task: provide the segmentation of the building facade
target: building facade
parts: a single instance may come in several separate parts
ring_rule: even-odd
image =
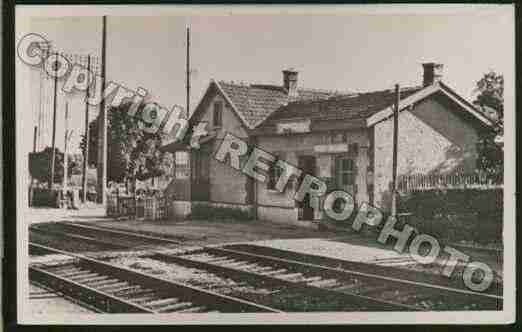
[[[258,219],[307,226],[323,218],[323,210],[310,206],[308,197],[301,203],[293,199],[301,178],[292,178],[283,192],[276,191],[274,185],[279,173],[277,167],[272,166],[266,174],[267,181],[259,182],[213,157],[224,137],[228,133],[297,167],[307,174],[315,176],[325,182],[329,190],[341,189],[353,195],[356,206],[368,203],[386,210],[390,207],[391,197],[393,134],[393,107],[397,97],[393,89],[362,93],[343,93],[299,88],[297,71],[284,70],[282,86],[237,84],[212,81],[190,120],[191,126],[202,121],[207,122],[210,133],[200,149],[190,151],[190,179],[174,187],[174,191],[184,192],[188,186],[190,193],[179,199],[185,207],[179,212],[186,215],[194,202],[205,202],[210,205],[234,207],[249,211]],[[477,156],[476,144],[481,131],[490,130],[491,123],[488,118],[441,81],[442,65],[430,63],[424,65],[423,85],[416,87],[402,87],[400,95],[398,126],[398,176],[416,174],[442,174],[454,172],[470,172],[474,170]]]

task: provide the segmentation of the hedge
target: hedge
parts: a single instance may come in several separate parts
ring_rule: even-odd
[[[195,203],[192,207],[191,216],[190,214],[189,219],[203,219],[211,221],[214,220],[239,220],[237,221],[254,220],[252,213],[239,208],[229,207],[221,207],[213,206],[206,204],[199,203]]]
[[[411,213],[408,224],[417,228],[420,232],[455,241],[462,240],[489,243],[502,240],[503,210],[503,191],[500,187],[493,189],[456,189],[416,191],[400,197],[398,211]]]
[[[495,189],[452,189],[442,190],[438,189],[413,192],[400,196],[398,210],[401,212],[409,212],[419,216],[430,217],[449,215],[476,213],[482,215],[491,215],[502,214],[503,208],[503,191],[500,187]]]

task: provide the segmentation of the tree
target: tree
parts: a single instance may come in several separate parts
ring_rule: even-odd
[[[98,123],[97,118],[89,123],[89,131],[90,135],[89,144],[89,152],[88,165],[91,166],[95,166],[97,163],[97,141],[93,137],[95,134],[97,138],[98,128]],[[85,135],[81,134],[80,148],[83,155],[84,148],[86,143],[85,142]]]
[[[46,147],[43,151],[30,153],[29,156],[29,172],[32,177],[40,182],[48,182],[50,161],[52,157],[52,147]],[[61,183],[63,179],[63,169],[64,153],[57,148],[55,148],[55,169],[53,183]],[[77,163],[72,155],[68,155],[68,177],[70,178],[75,168],[77,168]]]
[[[158,133],[151,134],[146,132],[142,129],[146,124],[137,118],[128,115],[128,111],[131,104],[127,103],[119,106],[109,108],[108,113],[108,181],[114,181],[119,183],[137,179],[142,180],[167,174],[170,170],[173,164],[173,159],[171,154],[160,150],[162,139],[162,134]],[[97,165],[97,159],[98,119],[94,119],[90,124],[89,155],[89,164],[93,165]],[[85,144],[85,137],[83,137],[79,147],[83,150]],[[138,108],[139,113],[142,107]]]
[[[479,138],[478,146],[478,154],[477,165],[480,170],[485,171],[488,176],[493,179],[502,179],[503,173],[503,146],[502,142],[503,132],[504,106],[503,100],[504,84],[503,75],[490,71],[483,76],[476,84],[476,91],[478,94],[474,103],[493,122],[493,130],[482,133]]]

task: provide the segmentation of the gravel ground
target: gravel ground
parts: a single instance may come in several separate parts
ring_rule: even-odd
[[[350,261],[367,262],[365,263],[384,265],[436,274],[440,274],[447,257],[442,255],[434,264],[423,265],[415,262],[407,253],[399,254],[393,250],[393,244],[383,245],[377,242],[374,238],[355,233],[343,233],[332,231],[321,231],[267,222],[255,221],[187,221],[180,222],[172,221],[149,221],[102,219],[84,219],[80,222],[100,227],[107,227],[180,240],[189,245],[208,245],[251,242],[261,245],[271,246],[282,249],[336,258]],[[503,265],[502,258],[502,251],[489,251],[458,248],[474,260],[486,263],[496,272],[497,281],[501,281]],[[83,248],[87,251],[95,251],[91,248]]]
[[[340,235],[333,232],[327,231],[321,231],[288,225],[284,225],[267,222],[257,221],[189,221],[178,222],[172,221],[145,221],[104,219],[85,223],[100,227],[100,226],[136,232],[141,232],[161,237],[165,237],[183,241],[188,244],[199,245],[217,244],[244,241],[253,241],[283,238],[298,238],[327,237],[334,237]]]
[[[48,207],[32,207],[27,209],[24,215],[24,220],[28,220],[31,224],[38,223],[42,223],[54,221],[75,221],[98,220],[102,220],[105,216],[105,210],[102,205],[90,203],[86,207],[78,210],[50,208]]]
[[[432,264],[421,264],[412,259],[408,253],[399,254],[388,245],[376,244],[368,240],[364,245],[360,244],[353,244],[348,242],[361,242],[361,240],[353,237],[349,238],[333,239],[324,239],[320,238],[310,239],[279,239],[251,242],[253,244],[308,254],[323,256],[343,260],[359,262],[393,267],[412,270],[440,275],[447,258],[446,256],[441,257]],[[502,259],[496,256],[496,252],[489,253],[479,252],[473,252],[465,251],[473,260],[477,260],[488,264],[496,274],[495,279],[497,282],[502,283]],[[453,277],[457,277],[462,274],[463,269],[463,265],[457,265]]]
[[[105,245],[79,241],[80,240],[71,240],[70,238],[62,237],[57,235],[49,234],[45,234],[33,232],[30,232],[29,237],[30,241],[41,245],[50,247],[65,251],[76,253],[92,252],[101,251],[105,251],[109,250]]]
[[[123,256],[115,258],[109,260],[110,263],[123,266],[153,275],[158,275],[163,278],[211,290],[218,289],[220,293],[227,294],[233,292],[260,294],[269,294],[270,290],[248,286],[243,283],[227,278],[223,278],[215,274],[202,270],[193,268],[189,268],[173,263],[167,263],[145,257],[133,256]]]
[[[224,277],[206,271],[193,268],[189,268],[173,263],[165,263],[151,258],[126,255],[110,259],[111,263],[128,267],[152,275],[157,275],[163,278],[183,283],[208,290],[218,293],[240,298],[272,307],[288,312],[337,311],[359,311],[367,309],[360,306],[356,307],[349,298],[339,297],[321,297],[300,293],[296,296],[296,291],[282,287],[273,287],[267,288],[260,286],[252,286],[242,281]]]
[[[270,247],[279,249],[288,250],[309,254],[319,255],[339,259],[360,262],[381,264],[396,262],[414,262],[408,254],[400,254],[391,250],[375,248],[359,245],[355,245],[319,238],[311,238],[309,239],[279,239],[253,242],[252,244]]]
[[[94,312],[68,300],[53,292],[48,291],[45,289],[32,284],[30,283],[28,307],[30,310],[31,314],[38,315],[50,315],[73,314],[79,314],[94,313]]]

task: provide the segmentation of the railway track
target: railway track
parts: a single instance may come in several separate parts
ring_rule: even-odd
[[[30,231],[42,234],[51,234],[63,236],[80,241],[96,244],[111,249],[134,248],[143,247],[156,247],[160,246],[165,247],[178,247],[184,243],[175,240],[151,236],[124,231],[85,225],[81,225],[66,223],[54,223],[52,224],[37,224],[30,227]]]
[[[29,266],[29,276],[31,281],[50,289],[58,291],[82,304],[101,312],[114,313],[166,313],[215,312],[280,312],[279,310],[251,302],[152,276],[129,269],[83,256],[39,245],[31,242],[29,250],[36,251],[41,259],[46,252],[52,255],[60,255],[70,258],[58,260],[52,259],[47,262],[40,259],[38,263],[34,263]]]
[[[422,279],[424,284],[464,290],[468,290],[464,284],[461,278],[449,278],[439,275],[417,271],[361,262],[343,260],[329,257],[303,253],[252,244],[232,244],[221,246],[225,249],[230,249],[243,252],[285,259],[329,267],[380,275],[408,281],[417,282]],[[489,288],[480,294],[486,294],[502,296],[502,285],[494,281]]]
[[[358,310],[376,311],[390,310],[394,311],[453,310],[500,310],[502,306],[502,297],[498,295],[473,292],[442,283],[424,283],[401,277],[395,268],[370,265],[362,263],[343,262],[344,266],[339,261],[318,256],[306,255],[306,262],[291,256],[301,254],[271,248],[252,245],[231,245],[223,247],[207,247],[186,253],[172,254],[156,253],[148,257],[156,260],[204,270],[235,279],[247,280],[252,284],[260,284],[283,289],[294,298],[301,294],[306,294],[312,298],[319,299],[329,298],[345,311]],[[84,225],[75,230],[83,231]],[[426,274],[413,271],[412,274]],[[106,230],[95,229],[100,232]]]
[[[502,297],[497,295],[479,293],[466,290],[419,282],[370,273],[331,267],[242,251],[215,247],[209,247],[178,256],[156,254],[174,262],[189,264],[196,262],[202,268],[222,270],[227,269],[252,277],[276,279],[286,282],[363,297],[415,310],[502,310]]]
[[[184,260],[176,256],[159,253],[148,256],[140,256],[138,261],[142,262],[148,259],[164,262],[176,269],[181,266],[200,270],[203,274],[211,274],[223,280],[233,280],[235,285],[231,288],[239,290],[230,292],[234,296],[280,310],[297,312],[302,311],[372,311],[379,310],[394,311],[417,310],[412,307],[354,294],[347,294],[302,284],[297,284],[292,282],[266,276],[250,274],[229,268],[218,268],[202,264],[196,261]],[[201,288],[212,289],[216,292],[229,294],[231,286],[222,287],[219,282],[190,282]],[[32,256],[42,255],[42,250],[33,246],[29,249]],[[261,292],[255,291],[251,292],[249,289],[261,290]],[[138,268],[143,264],[137,264]]]

